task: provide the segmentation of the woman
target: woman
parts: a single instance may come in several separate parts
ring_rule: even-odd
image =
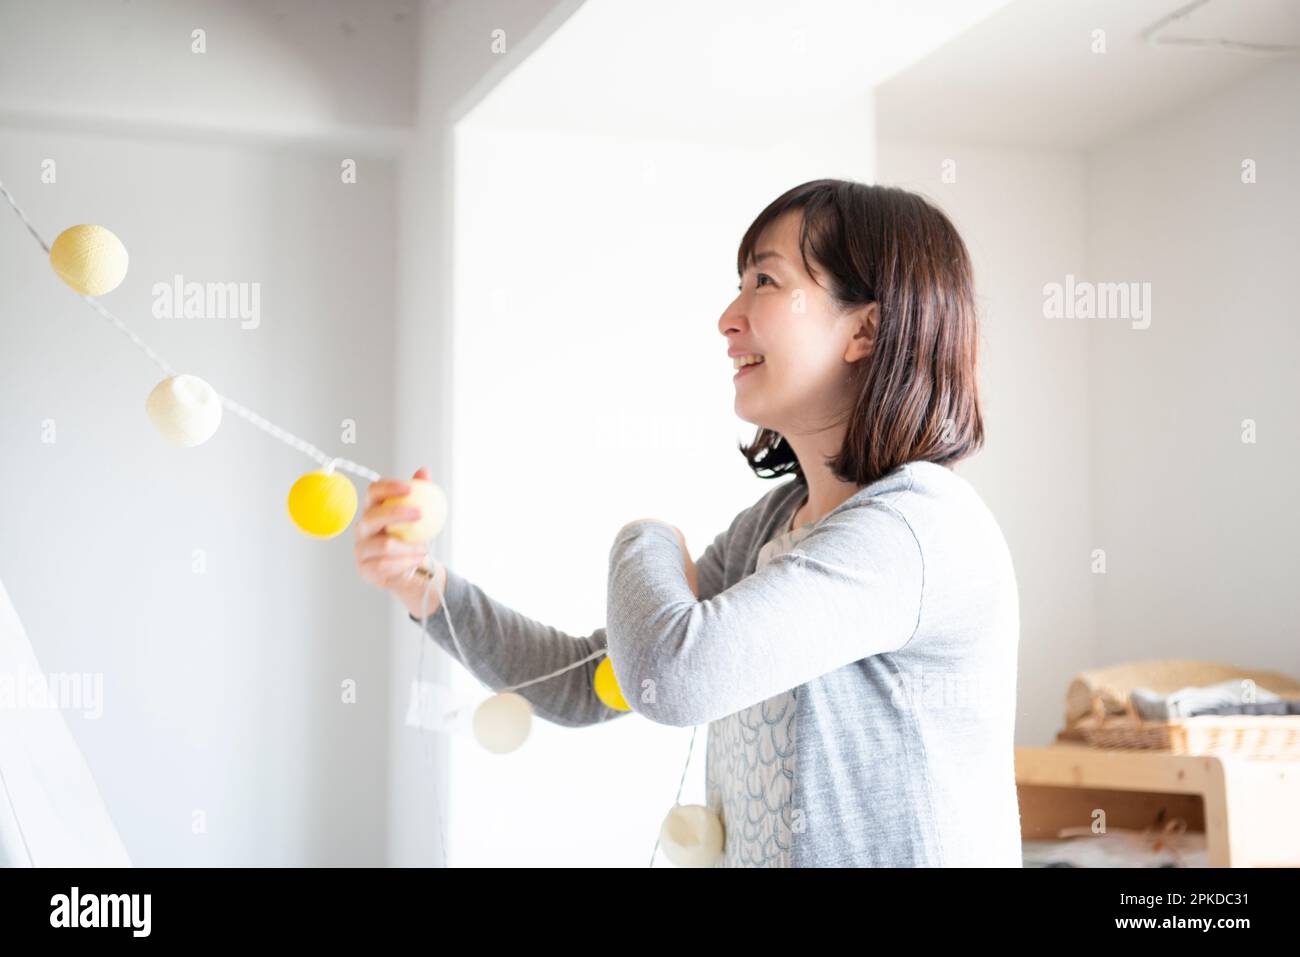
[[[793,476],[740,513],[694,563],[679,530],[655,519],[639,519],[618,530],[610,554],[606,626],[585,637],[570,636],[526,618],[435,561],[438,589],[445,596],[472,673],[495,689],[548,673],[604,648],[632,710],[662,724],[709,727],[706,769],[708,804],[724,821],[724,866],[1022,866],[1013,746],[1019,614],[1014,568],[998,525],[973,488],[949,468],[984,443],[976,377],[978,339],[969,252],[948,218],[924,199],[899,189],[823,178],[796,186],[770,204],[746,231],[738,252],[739,293],[718,321],[735,366],[735,412],[759,430],[742,452],[759,477]],[[357,534],[357,560],[364,579],[395,592],[416,621],[433,614],[438,601],[410,571],[426,554],[383,535],[386,524],[415,518],[415,510],[377,504],[407,489],[401,481],[374,482]],[[592,693],[595,662],[522,690],[540,716],[563,725],[586,725],[619,717]],[[456,655],[443,614],[428,618],[429,635]]]

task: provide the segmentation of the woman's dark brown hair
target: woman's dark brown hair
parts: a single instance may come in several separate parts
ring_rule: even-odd
[[[981,447],[984,439],[976,372],[978,338],[971,263],[967,247],[946,215],[920,196],[901,189],[836,179],[817,179],[792,188],[763,210],[744,234],[738,252],[738,271],[742,276],[763,228],[789,210],[802,209],[800,249],[806,271],[825,287],[841,311],[877,301],[880,315],[872,354],[857,364],[843,448],[828,462],[837,478],[865,486],[909,461],[924,460],[946,465],[971,455]],[[753,441],[739,449],[759,478],[774,478],[791,472],[807,483],[793,450],[779,433],[760,427]]]

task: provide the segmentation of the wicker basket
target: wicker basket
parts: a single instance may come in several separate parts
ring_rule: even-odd
[[[1076,742],[1099,748],[1131,750],[1156,750],[1188,755],[1214,755],[1231,754],[1250,758],[1300,759],[1300,715],[1204,715],[1169,721],[1144,721],[1128,702],[1125,715],[1110,714],[1104,701],[1099,697],[1094,699],[1092,714],[1082,718],[1057,735],[1058,741]]]

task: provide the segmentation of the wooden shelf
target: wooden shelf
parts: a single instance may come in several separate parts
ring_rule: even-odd
[[[1047,747],[1015,748],[1016,777],[1020,800],[1022,836],[1026,839],[1053,838],[1061,827],[1092,825],[1094,810],[1104,809],[1108,826],[1143,829],[1155,822],[1160,814],[1185,818],[1189,830],[1205,833],[1208,866],[1300,866],[1300,761],[1264,760],[1225,755],[1183,755],[1164,752],[1108,750],[1061,742]]]

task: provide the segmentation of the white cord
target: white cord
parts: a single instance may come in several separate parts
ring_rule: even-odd
[[[378,472],[347,459],[331,457],[315,446],[296,436],[225,395],[220,395],[223,406],[268,434],[312,458],[329,471],[336,467],[374,482],[382,478]],[[82,294],[81,298],[122,333],[152,362],[168,377],[179,374],[174,367],[94,297]],[[31,234],[48,256],[50,247],[0,180],[0,191]]]
[[[680,804],[681,796],[692,756],[698,725],[693,727],[686,763],[679,783],[679,787],[674,802],[674,807]],[[656,839],[650,860],[649,866],[653,867],[655,858],[660,844],[660,836],[657,834]]]

